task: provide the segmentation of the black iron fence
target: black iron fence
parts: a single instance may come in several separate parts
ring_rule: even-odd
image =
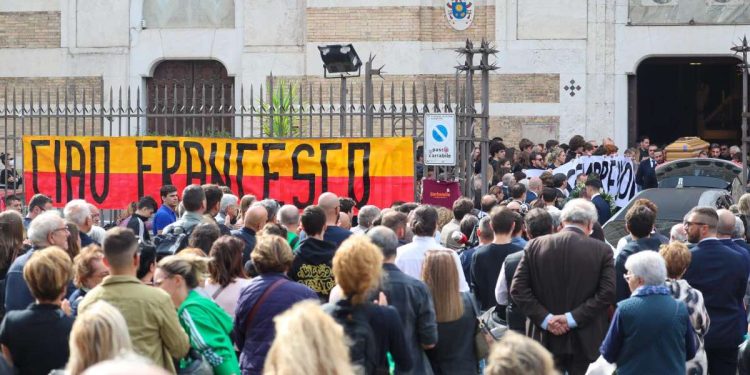
[[[134,136],[186,136],[201,137],[262,138],[413,137],[415,153],[423,142],[423,116],[427,113],[456,113],[457,122],[458,157],[456,167],[425,168],[438,178],[459,180],[464,196],[473,194],[472,150],[478,146],[487,155],[487,139],[489,80],[488,72],[495,68],[487,63],[489,54],[495,53],[485,42],[477,50],[467,41],[467,47],[458,51],[466,55],[466,63],[459,67],[454,79],[439,81],[388,82],[387,76],[378,78],[380,70],[372,69],[372,59],[367,63],[363,76],[355,82],[346,78],[313,82],[269,77],[265,85],[253,86],[213,86],[187,87],[179,85],[154,87],[152,93],[138,88],[51,88],[1,87],[0,93],[5,95],[0,101],[1,151],[13,156],[19,161],[23,158],[21,138],[25,135]],[[481,113],[475,109],[474,70],[481,70]],[[24,194],[26,186],[0,185],[0,195]],[[419,182],[415,164],[415,200],[420,199]],[[475,52],[484,55],[479,66],[472,65]],[[18,172],[22,174],[22,163],[17,163]],[[486,160],[482,167],[487,170]]]

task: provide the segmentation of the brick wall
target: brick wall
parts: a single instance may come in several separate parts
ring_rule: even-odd
[[[307,8],[307,40],[313,42],[352,41],[413,41],[440,42],[487,39],[494,40],[495,20],[495,11],[493,6],[479,6],[474,18],[473,23],[467,30],[457,31],[451,28],[446,20],[443,8],[437,7],[346,7],[324,8]]]
[[[59,48],[61,43],[61,27],[60,12],[0,12],[0,48]]]
[[[499,137],[503,138],[505,146],[518,148],[519,141],[529,133],[535,133],[529,128],[536,127],[542,127],[559,129],[560,119],[558,116],[491,116],[489,124],[489,137]],[[557,139],[557,135],[551,134],[547,137],[538,137],[543,139],[530,139],[537,143],[545,142],[548,139]]]
[[[20,111],[21,103],[25,103],[24,110],[24,116],[10,116],[5,120],[0,120],[0,138],[4,139],[0,144],[0,152],[15,152],[20,158],[21,148],[21,136],[29,135],[102,135],[102,120],[98,117],[84,117],[80,112],[83,108],[83,99],[85,90],[86,100],[85,104],[90,107],[93,99],[93,103],[100,103],[101,97],[102,77],[0,77],[0,113],[6,104],[12,108],[14,99],[13,92],[15,87],[15,96],[16,108]],[[79,111],[76,117],[72,116],[74,97]],[[45,116],[51,110],[60,114],[56,116]],[[66,100],[68,104],[68,116],[64,110]],[[56,111],[59,102],[60,112]]]
[[[426,98],[428,103],[434,103],[436,91],[439,103],[444,103],[447,96],[446,87],[450,92],[450,101],[456,104],[456,80],[454,75],[384,75],[384,79],[373,78],[375,105],[381,104],[381,86],[382,92],[383,104],[388,105],[392,103],[398,105],[402,103],[402,97],[406,103],[412,103],[415,95],[418,103],[424,103]],[[494,74],[490,74],[490,103],[559,103],[559,74]],[[327,79],[317,76],[274,76],[274,84],[278,86],[282,81],[285,85],[284,91],[286,95],[290,83],[305,103],[309,103],[310,88],[312,88],[313,103],[317,104],[322,96],[322,104],[339,103],[340,91],[340,82],[335,79]],[[347,79],[348,84],[355,104],[359,104],[364,77]],[[481,100],[481,80],[477,74],[474,78],[474,97],[477,103]],[[459,85],[465,84],[465,77],[459,79]]]

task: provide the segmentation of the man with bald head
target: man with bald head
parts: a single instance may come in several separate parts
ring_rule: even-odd
[[[248,209],[245,215],[243,228],[231,232],[232,236],[242,239],[245,243],[245,247],[243,251],[243,264],[247,263],[250,259],[250,255],[256,243],[256,233],[261,230],[268,220],[268,211],[264,206],[256,203]]]
[[[749,273],[750,271],[750,253],[744,247],[733,241],[733,236],[735,228],[735,215],[730,211],[725,209],[721,209],[717,211],[719,219],[717,227],[717,237],[722,244],[734,250],[745,258]]]
[[[324,240],[335,244],[336,248],[353,233],[337,225],[339,220],[340,206],[339,198],[333,193],[329,192],[325,192],[318,197],[318,206],[323,209],[326,215],[326,229],[324,235]]]
[[[719,214],[711,207],[695,207],[687,214],[684,224],[689,242],[697,244],[691,251],[692,257],[690,264],[683,278],[693,287],[702,292],[711,323],[710,329],[705,336],[705,349],[708,361],[708,374],[734,374],[737,370],[737,360],[738,346],[742,341],[747,328],[743,300],[747,286],[748,270],[746,259],[735,250],[724,245],[717,237],[717,231],[719,224]]]

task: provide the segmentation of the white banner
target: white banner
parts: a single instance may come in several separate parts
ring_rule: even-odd
[[[457,147],[456,136],[456,121],[455,114],[424,114],[424,164],[434,166],[455,166],[456,162]]]
[[[582,173],[588,175],[592,173],[598,174],[603,186],[603,191],[614,197],[616,206],[621,207],[625,206],[636,194],[636,187],[635,180],[636,168],[630,158],[622,156],[615,157],[595,156],[584,156],[571,161],[553,170],[552,174],[562,173],[568,177],[568,186],[569,192],[575,185],[576,177]],[[538,177],[545,171],[543,170],[525,170],[526,177]]]

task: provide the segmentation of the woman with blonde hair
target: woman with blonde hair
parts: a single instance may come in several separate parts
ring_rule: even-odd
[[[287,271],[291,268],[293,257],[292,251],[285,239],[274,235],[259,236],[251,257],[252,264],[260,275],[250,281],[249,285],[241,291],[235,312],[234,338],[236,346],[240,352],[240,364],[243,374],[261,374],[270,348],[276,333],[274,329],[273,318],[288,309],[296,303],[306,299],[318,299],[317,294],[305,285],[290,280],[286,275]]]
[[[317,375],[347,375],[355,373],[350,363],[349,350],[346,343],[347,339],[342,328],[313,301],[304,301],[296,304],[291,308],[274,318],[276,336],[270,349],[264,367],[263,374],[272,375],[296,375],[300,374]]]
[[[478,363],[476,359],[474,337],[476,323],[476,315],[470,293],[459,293],[458,273],[450,250],[429,250],[426,254],[422,270],[422,278],[430,291],[433,299],[438,327],[438,342],[436,346],[426,352],[435,374],[451,374],[476,373]]]
[[[566,153],[562,148],[558,147],[554,147],[551,151],[548,152],[547,159],[547,169],[553,169],[559,167],[565,163]]]
[[[492,346],[488,360],[488,364],[484,374],[491,375],[554,375],[558,374],[554,367],[554,361],[552,355],[540,344],[532,339],[526,337],[512,331],[507,331],[501,340]]]
[[[25,309],[9,311],[0,327],[0,342],[5,359],[14,366],[19,374],[47,374],[52,370],[64,367],[69,357],[68,339],[73,323],[70,313],[69,305],[63,301],[68,283],[72,277],[72,262],[68,254],[59,247],[52,246],[33,252],[23,269],[23,276],[35,301]]]
[[[159,261],[154,276],[154,286],[161,288],[169,294],[177,311],[181,325],[188,335],[192,349],[198,351],[214,370],[214,374],[223,375],[238,374],[240,370],[230,337],[233,325],[232,318],[210,299],[203,296],[194,290],[203,283],[203,278],[208,269],[208,259],[190,254],[180,254],[166,257]],[[190,366],[189,362],[180,367]]]
[[[445,207],[440,206],[437,207],[438,217],[437,228],[437,232],[440,232],[445,225],[449,223],[453,220],[453,214],[451,210]]]
[[[94,364],[117,357],[132,350],[131,341],[126,322],[119,310],[108,303],[103,301],[98,301],[92,305],[83,313],[77,317],[72,329],[69,342],[70,356],[66,367],[67,375],[78,375]]]
[[[405,340],[400,317],[395,309],[373,303],[373,293],[379,285],[382,270],[383,256],[381,251],[366,235],[352,235],[340,245],[333,259],[333,274],[345,297],[334,304],[327,304],[322,308],[341,324],[349,324],[353,321],[364,322],[369,326],[372,336],[368,333],[366,338],[360,337],[349,337],[357,343],[362,339],[368,340],[369,345],[375,345],[374,350],[363,353],[362,348],[352,344],[350,349],[351,361],[362,368],[365,374],[379,373],[388,369],[386,353],[390,353],[394,361],[397,372],[409,372],[413,366],[411,355]],[[380,293],[380,303],[385,304],[384,295]]]

